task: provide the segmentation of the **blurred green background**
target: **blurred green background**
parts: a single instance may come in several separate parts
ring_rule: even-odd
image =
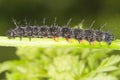
[[[19,23],[23,25],[24,24],[24,20],[25,18],[33,24],[34,24],[35,20],[40,26],[42,23],[42,21],[45,16],[46,20],[46,24],[50,25],[53,24],[54,18],[55,17],[57,17],[57,24],[60,25],[65,25],[69,18],[71,18],[73,19],[71,23],[69,24],[72,26],[74,26],[80,23],[82,19],[85,19],[85,21],[83,25],[84,28],[88,28],[92,21],[95,20],[96,22],[94,26],[95,29],[97,29],[102,25],[106,23],[107,23],[107,25],[103,30],[108,31],[106,30],[110,30],[115,36],[115,38],[119,39],[120,37],[120,0],[0,0],[0,36],[6,35],[6,31],[10,29],[15,27],[13,23],[11,18],[12,18],[16,19]],[[0,47],[0,61],[2,62],[6,60],[17,59],[17,57],[14,52],[17,49],[13,48]],[[116,52],[119,53],[119,51]]]
[[[73,18],[73,20],[70,25],[73,26],[78,24],[83,19],[85,19],[84,27],[88,28],[88,27],[94,19],[96,22],[94,28],[98,28],[102,25],[106,23],[107,23],[107,25],[104,29],[105,31],[109,30],[113,33],[114,33],[116,38],[120,38],[120,32],[119,34],[120,28],[119,30],[120,24],[120,4],[119,6],[120,2],[119,0],[82,0],[9,0],[0,0],[0,27],[1,27],[0,31],[0,35],[5,35],[6,31],[11,28],[15,26],[14,25],[11,19],[11,18],[15,18],[19,23],[23,24],[23,22],[26,17],[28,21],[31,21],[31,24],[35,22],[36,20],[37,24],[42,24],[42,21],[45,16],[47,19],[46,23],[49,25],[53,24],[54,17],[57,17],[57,24],[62,25],[66,24],[69,18]]]

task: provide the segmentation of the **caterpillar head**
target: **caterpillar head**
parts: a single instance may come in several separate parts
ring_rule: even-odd
[[[15,31],[11,29],[11,31],[10,29],[7,33],[7,35],[9,39],[14,38],[15,38],[16,34],[15,36]]]

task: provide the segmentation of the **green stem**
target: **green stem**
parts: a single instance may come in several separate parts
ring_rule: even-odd
[[[0,36],[0,46],[4,46],[15,47],[26,47],[30,46],[39,47],[71,47],[86,48],[92,48],[103,49],[108,48],[116,50],[114,49],[119,50],[120,50],[120,40],[117,40],[113,41],[111,45],[106,44],[108,43],[102,42],[101,41],[101,46],[98,42],[94,42],[94,46],[93,43],[91,46],[87,41],[83,40],[83,43],[79,43],[77,40],[73,39],[72,38],[69,42],[62,38],[58,38],[60,39],[57,41],[52,40],[54,39],[44,38],[32,38],[32,39],[30,42],[28,38],[22,38],[21,42],[19,38],[11,39],[6,38],[8,37]]]

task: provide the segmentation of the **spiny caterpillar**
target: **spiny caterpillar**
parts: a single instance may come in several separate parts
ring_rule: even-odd
[[[102,26],[100,29],[96,30],[95,30],[91,28],[95,22],[96,21],[93,21],[89,29],[86,29],[84,30],[78,27],[76,28],[71,28],[69,25],[71,21],[71,18],[66,25],[62,26],[60,26],[56,25],[56,17],[54,23],[54,24],[50,26],[47,26],[45,23],[45,19],[44,17],[43,24],[44,25],[38,26],[34,25],[34,26],[26,24],[25,26],[18,26],[14,19],[13,20],[14,23],[16,27],[15,28],[8,31],[7,34],[7,35],[9,39],[17,37],[21,38],[19,39],[22,40],[22,37],[28,37],[31,42],[31,38],[37,37],[38,38],[43,38],[45,37],[50,38],[54,38],[55,41],[58,37],[62,37],[65,38],[68,42],[69,40],[69,39],[73,38],[79,41],[79,42],[83,40],[87,40],[90,44],[91,43],[95,41],[98,41],[100,43],[103,41],[107,43],[109,46],[114,39],[114,35],[112,34],[109,33],[111,32],[105,32],[101,30]]]

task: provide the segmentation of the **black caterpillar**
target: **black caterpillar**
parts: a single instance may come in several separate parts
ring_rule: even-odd
[[[71,19],[69,20],[67,24],[61,27],[61,26],[56,25],[56,17],[54,23],[54,24],[50,26],[47,26],[45,23],[45,19],[44,17],[43,24],[44,25],[38,26],[33,26],[26,24],[26,26],[18,26],[14,19],[13,20],[14,23],[16,27],[13,29],[12,29],[7,32],[7,35],[9,39],[17,37],[20,37],[20,40],[22,40],[22,37],[28,37],[31,42],[31,38],[35,37],[40,38],[45,38],[43,37],[51,38],[55,38],[53,39],[60,37],[62,37],[66,39],[67,40],[71,39],[72,38],[73,38],[79,41],[80,42],[82,40],[86,40],[90,43],[94,42],[95,41],[101,42],[103,41],[107,43],[109,46],[114,39],[114,35],[112,34],[109,33],[111,32],[105,32],[101,30],[102,26],[99,30],[95,30],[91,28],[93,26],[94,22],[94,20],[89,29],[85,29],[85,30],[78,28],[80,27],[76,28],[71,28],[69,25],[69,24],[71,21]]]

